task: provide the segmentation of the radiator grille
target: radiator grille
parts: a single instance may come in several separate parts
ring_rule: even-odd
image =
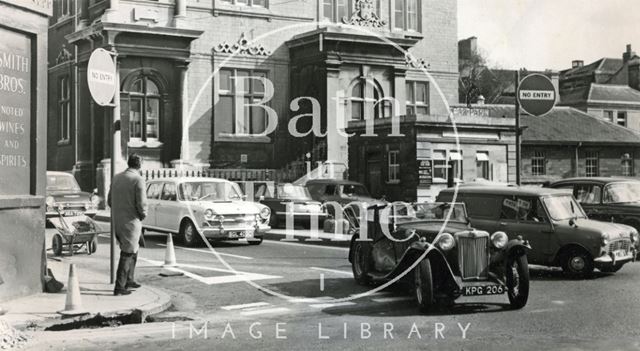
[[[489,237],[485,236],[476,237],[458,236],[458,254],[460,271],[463,279],[474,278],[487,278],[488,274],[487,268],[489,261],[488,251]]]
[[[610,242],[609,244],[609,248],[608,253],[611,253],[615,251],[620,250],[629,251],[631,247],[631,242],[628,240],[621,239],[623,240],[618,240]]]

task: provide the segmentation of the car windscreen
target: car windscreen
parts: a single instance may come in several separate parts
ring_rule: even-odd
[[[277,193],[279,198],[284,199],[311,199],[311,196],[309,192],[306,187],[291,184],[288,183],[284,184],[277,184]]]
[[[620,182],[618,183],[611,183],[605,186],[604,190],[603,201],[605,203],[623,203],[640,202],[640,182]]]
[[[229,182],[199,182],[195,181],[193,182],[184,182],[179,185],[179,189],[180,199],[184,201],[195,201],[199,200],[210,201],[221,201],[242,200],[242,195],[238,186]]]
[[[398,222],[417,221],[443,221],[448,218],[449,221],[466,223],[468,220],[465,206],[461,203],[420,203],[411,205],[407,204],[393,203],[394,216]]]
[[[340,185],[339,190],[340,188],[340,194],[348,196],[357,196],[370,197],[370,195],[366,188],[362,185],[356,184],[342,184],[344,185]]]
[[[574,218],[587,218],[587,217],[582,208],[575,200],[572,196],[564,195],[566,196],[552,196],[544,197],[543,201],[551,218],[558,221],[561,220],[566,220]]]
[[[73,175],[59,174],[51,175],[53,174],[47,174],[47,180],[46,191],[80,191],[80,188]]]

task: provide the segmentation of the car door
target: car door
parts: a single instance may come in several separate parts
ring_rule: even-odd
[[[147,199],[148,208],[147,212],[147,216],[143,222],[144,227],[156,227],[156,207],[158,206],[159,202],[160,191],[162,187],[162,183],[158,182],[152,182],[148,184],[146,193]]]
[[[508,234],[511,240],[518,235],[529,242],[532,248],[528,253],[528,259],[530,263],[537,264],[548,264],[548,260],[552,253],[550,249],[555,241],[554,236],[553,227],[542,203],[538,197],[528,196],[517,196],[519,197],[504,198],[502,211],[508,218],[501,219],[501,223],[507,223],[503,230]]]
[[[160,196],[159,204],[156,208],[156,225],[163,230],[171,232],[178,232],[180,219],[177,217],[181,214],[180,208],[181,204],[177,199],[176,183],[168,181],[164,183]]]

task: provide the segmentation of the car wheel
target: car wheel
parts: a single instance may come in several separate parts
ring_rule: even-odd
[[[197,245],[200,240],[200,236],[192,222],[190,220],[186,220],[181,227],[180,235],[181,237],[182,243],[186,246],[192,247]]]
[[[427,257],[418,264],[414,270],[414,289],[416,301],[419,307],[422,312],[428,312],[433,305],[434,298],[432,274],[431,269],[430,260]]]
[[[583,250],[579,249],[572,249],[564,255],[564,259],[562,264],[562,268],[565,273],[571,276],[578,277],[583,277],[588,275],[592,273],[594,268],[593,260],[590,254]]]
[[[528,261],[526,255],[522,255],[517,257],[512,256],[507,259],[506,276],[507,293],[509,300],[512,309],[519,309],[523,307],[527,304],[529,292],[529,276]]]
[[[247,239],[248,244],[251,245],[260,245],[263,241],[263,237],[252,237],[254,238]]]
[[[52,239],[52,250],[55,256],[60,256],[62,255],[63,247],[62,236],[59,234],[55,234]]]
[[[91,241],[87,242],[89,255],[90,254],[92,254],[96,252],[97,251],[98,243],[97,237],[94,237]]]
[[[618,271],[622,268],[623,264],[615,264],[615,265],[603,267],[602,267],[598,269],[602,272],[609,273],[614,273]]]
[[[370,282],[370,278],[368,275],[370,268],[370,248],[368,244],[364,242],[356,241],[352,249],[352,269],[355,281],[360,285],[368,285]]]

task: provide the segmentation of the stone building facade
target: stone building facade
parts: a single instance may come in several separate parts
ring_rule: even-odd
[[[331,0],[304,2],[278,2],[266,0],[87,0],[56,2],[50,25],[49,72],[50,82],[48,167],[57,170],[74,170],[83,187],[90,188],[96,183],[96,169],[110,157],[111,127],[114,113],[112,108],[98,106],[91,101],[86,88],[86,66],[90,52],[99,46],[117,54],[121,88],[120,92],[121,146],[123,154],[135,151],[144,155],[146,167],[169,167],[177,160],[215,169],[286,169],[300,160],[321,161],[329,159],[347,164],[350,157],[347,140],[338,132],[351,119],[373,119],[405,114],[413,109],[432,114],[446,114],[446,102],[457,102],[457,6],[455,0]],[[328,135],[292,136],[287,124],[296,116],[313,112],[319,115],[319,124]],[[263,107],[247,107],[237,103],[244,98],[249,103],[260,104],[264,100],[278,123],[267,123],[269,115]],[[301,132],[310,129],[310,118],[300,118],[297,127]],[[265,77],[271,87],[258,77]],[[247,81],[241,88],[238,81]]]

